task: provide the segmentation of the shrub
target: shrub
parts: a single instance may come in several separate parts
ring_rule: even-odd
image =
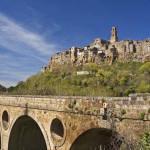
[[[69,105],[68,103],[68,108],[72,109],[73,107],[74,106],[70,103]]]
[[[121,110],[121,115],[125,115],[126,114],[126,110],[124,109]]]
[[[74,105],[76,105],[76,99],[74,99],[73,104]]]
[[[142,112],[140,117],[143,121],[144,119],[146,114],[144,113],[146,112]]]
[[[137,92],[140,93],[149,93],[150,89],[150,87],[149,83],[147,83],[144,81],[142,81],[137,89]]]
[[[145,132],[141,138],[139,143],[140,147],[140,150],[150,150],[150,131],[146,131],[148,132]]]

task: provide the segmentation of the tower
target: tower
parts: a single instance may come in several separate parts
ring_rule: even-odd
[[[77,55],[77,48],[73,46],[72,48],[71,46],[70,53],[71,62],[74,63],[76,59]]]
[[[117,42],[118,40],[117,31],[116,27],[112,27],[111,35],[110,42],[111,43]]]

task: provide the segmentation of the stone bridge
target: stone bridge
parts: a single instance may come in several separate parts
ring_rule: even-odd
[[[137,140],[143,132],[149,129],[150,125],[150,94],[135,94],[128,97],[71,97],[31,96],[0,96],[0,104],[1,126],[0,130],[1,134],[0,139],[0,149],[5,150],[92,150],[108,148],[107,146],[110,144],[111,138],[114,133],[123,137],[127,138],[130,142]]]

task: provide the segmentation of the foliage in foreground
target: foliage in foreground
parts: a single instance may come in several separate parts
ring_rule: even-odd
[[[140,140],[139,144],[140,146],[140,150],[150,150],[150,131],[146,131],[148,132],[145,132]]]
[[[81,67],[73,68],[66,69],[53,72],[47,72],[43,74],[39,73],[30,77],[24,83],[23,81],[19,82],[17,86],[13,88],[12,87],[8,89],[8,92],[15,94],[19,94],[42,95],[70,95],[75,96],[73,95],[84,96],[126,96],[131,93],[150,93],[150,62],[144,63],[135,63],[137,62],[125,63],[116,62],[111,66],[105,65],[87,64]],[[77,71],[81,71],[82,70],[88,71],[91,73],[88,75],[77,75]]]

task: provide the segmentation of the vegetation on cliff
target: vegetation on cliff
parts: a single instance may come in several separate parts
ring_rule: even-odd
[[[19,82],[17,86],[13,88],[8,89],[8,91],[14,94],[20,94],[43,95],[65,95],[72,96],[76,95],[81,96],[126,96],[131,93],[150,93],[150,62],[144,63],[130,62],[132,63],[124,63],[116,62],[110,66],[106,65],[86,64],[86,65],[74,68],[64,68],[63,70],[59,70],[52,72],[39,73],[30,77],[24,83],[23,81]],[[91,74],[83,75],[77,75],[77,71],[89,71]]]

